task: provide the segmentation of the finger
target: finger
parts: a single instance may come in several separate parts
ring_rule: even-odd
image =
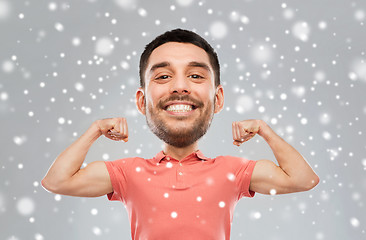
[[[108,132],[107,138],[108,136],[108,138],[116,141],[120,141],[122,136],[120,133],[116,132]]]
[[[120,128],[119,131],[123,136],[125,134],[124,129],[124,128],[123,124],[124,126],[123,121],[124,123],[123,119],[124,118],[122,118],[119,123]]]
[[[234,140],[238,139],[238,137],[236,133],[236,124],[237,123],[233,122],[232,127],[233,134],[233,138]]]
[[[122,118],[121,121],[121,127],[122,125],[121,130],[121,134],[124,136],[122,137],[126,137],[126,122],[124,118]]]
[[[238,139],[240,142],[244,142],[244,134],[245,132],[243,127],[242,124],[241,125],[239,121],[237,129]]]
[[[116,133],[114,134],[119,134],[121,132],[120,123],[120,119],[117,118],[116,120],[116,118],[112,120],[114,120],[113,126],[111,130],[111,132]]]
[[[240,146],[242,143],[238,141],[233,141],[233,144],[237,146]]]
[[[118,133],[119,131],[119,123],[118,119],[114,119],[113,124],[112,122],[113,126],[112,124],[110,131],[113,133]]]
[[[259,127],[256,121],[252,121],[252,125],[248,128],[248,131],[255,134],[258,133],[259,129]]]
[[[235,132],[235,136],[236,136],[235,140],[240,142],[239,127],[239,123],[237,122],[235,122],[235,130],[234,128]]]
[[[127,142],[128,140],[128,128],[127,121],[124,117],[123,120],[123,141]]]
[[[126,134],[126,120],[125,118],[121,118],[120,121],[121,121],[120,123],[121,129],[119,137],[120,139],[118,140],[122,140],[126,142],[129,140],[127,139],[128,137]]]
[[[113,121],[110,131],[112,133],[115,135],[119,136],[120,134],[121,136],[121,119],[119,118],[114,118]]]
[[[246,141],[248,141],[253,138],[256,134],[254,133],[250,133],[249,135],[248,133],[248,137],[247,135]]]
[[[236,134],[236,138],[235,140],[241,144],[242,140],[240,134],[240,123],[238,122],[236,122],[235,130]]]
[[[121,135],[116,129],[112,129],[108,131],[108,134],[111,136],[121,136]]]
[[[124,127],[124,132],[125,136],[129,137],[128,136],[129,134],[128,130],[128,126],[127,121],[128,120],[124,119],[125,126]]]
[[[243,142],[246,142],[252,138],[252,136],[247,134],[243,139]]]

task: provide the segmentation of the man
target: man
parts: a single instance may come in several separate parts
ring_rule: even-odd
[[[230,156],[220,156],[213,159],[205,157],[198,147],[198,140],[205,134],[211,123],[214,114],[222,110],[224,102],[223,88],[220,84],[220,72],[218,58],[212,47],[200,36],[187,30],[176,29],[159,36],[146,46],[140,60],[140,87],[136,93],[136,104],[139,111],[146,116],[146,121],[152,132],[164,142],[164,148],[153,159],[128,158],[111,161],[95,161],[80,169],[89,149],[96,139],[102,135],[117,141],[128,141],[128,131],[126,118],[109,118],[95,121],[85,133],[62,153],[57,158],[42,181],[42,186],[52,192],[65,195],[85,197],[97,197],[107,194],[109,200],[123,201],[127,209],[131,225],[131,235],[133,239],[230,239],[230,230],[235,204],[243,197],[253,197],[256,192],[264,194],[282,194],[309,190],[318,184],[319,178],[299,153],[281,138],[263,120],[250,120],[236,121],[232,123],[233,143],[238,146],[258,134],[263,137],[271,148],[279,164],[264,159],[256,161]]]

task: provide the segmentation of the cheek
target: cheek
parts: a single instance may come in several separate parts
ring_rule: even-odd
[[[211,104],[214,103],[215,99],[215,92],[213,91],[207,91],[207,90],[201,93],[202,100],[203,99],[205,99],[205,101]]]
[[[148,104],[149,106],[153,106],[155,107],[159,101],[159,100],[163,98],[163,92],[158,88],[149,88],[148,91],[148,93],[145,99],[145,105]]]

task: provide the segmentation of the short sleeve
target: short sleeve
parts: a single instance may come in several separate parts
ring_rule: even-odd
[[[256,161],[238,157],[236,159],[238,162],[237,168],[235,172],[235,181],[237,181],[237,186],[239,186],[239,191],[238,200],[242,198],[243,197],[247,197],[251,198],[255,196],[255,192],[249,189],[252,173],[253,172]]]
[[[126,183],[126,163],[126,159],[118,159],[120,160],[110,161],[105,161],[106,166],[110,176],[111,183],[113,188],[113,192],[107,194],[108,199],[112,201],[120,201],[124,203],[125,203],[126,189],[127,184]]]

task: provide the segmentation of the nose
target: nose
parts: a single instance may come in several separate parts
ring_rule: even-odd
[[[174,78],[172,82],[171,80],[171,86],[170,93],[186,94],[190,94],[191,92],[191,88],[188,78],[187,80],[185,76],[178,76]]]

